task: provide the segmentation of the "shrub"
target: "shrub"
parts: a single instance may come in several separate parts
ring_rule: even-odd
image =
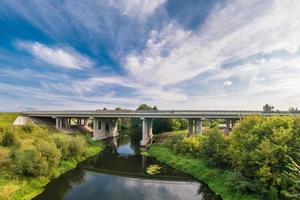
[[[49,174],[50,170],[49,171],[49,166],[46,160],[40,153],[35,150],[17,150],[14,154],[14,165],[13,165],[15,173],[21,175],[40,176],[45,176]]]
[[[53,140],[56,145],[57,148],[61,151],[61,155],[63,159],[67,159],[71,154],[70,151],[70,147],[71,139],[73,139],[69,136],[61,134],[54,134],[53,136]]]
[[[52,172],[53,168],[55,168],[59,163],[61,155],[60,152],[53,143],[41,141],[36,141],[36,144],[34,149],[28,150],[16,150],[13,154],[13,158],[14,164],[13,166],[15,173],[22,175],[28,175],[37,177],[40,176],[50,176]]]
[[[240,172],[236,171],[230,173],[226,181],[226,183],[232,190],[234,192],[248,193],[249,194],[254,193],[259,191],[259,186],[252,181],[246,180],[246,178],[242,176],[242,175]]]
[[[23,127],[22,125],[22,130],[26,133],[32,133],[33,129],[33,126],[29,125],[24,125]]]
[[[290,162],[284,172],[284,190],[282,190],[280,194],[283,200],[284,199],[298,199],[296,200],[300,199],[300,165],[299,165],[290,157],[287,158],[291,161]]]
[[[5,146],[11,146],[18,145],[18,142],[14,133],[10,131],[6,131],[2,139],[2,145]]]
[[[71,138],[69,150],[70,152],[70,156],[72,156],[76,157],[84,155],[86,152],[87,143],[86,142],[84,137],[79,135],[76,136]]]
[[[38,152],[45,158],[49,165],[49,166],[54,167],[58,166],[61,157],[61,153],[60,151],[53,142],[38,141],[36,144],[36,146],[37,152]]]
[[[9,169],[11,165],[10,151],[8,150],[1,149],[0,152],[0,171],[5,169]]]
[[[208,165],[213,166],[217,166],[221,167],[228,163],[227,150],[229,143],[222,132],[219,129],[215,128],[211,129],[207,132],[207,136],[203,138],[202,152],[201,153],[202,157],[206,160]]]
[[[193,136],[189,137],[187,136],[183,136],[179,141],[175,142],[172,146],[172,148],[175,152],[196,157],[200,156],[201,151],[202,147],[202,137],[200,136]]]

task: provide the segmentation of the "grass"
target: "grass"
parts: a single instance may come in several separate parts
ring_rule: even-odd
[[[186,130],[181,130],[177,131],[165,132],[156,136],[155,141],[155,142],[160,143],[161,143],[170,139],[171,138],[183,135],[188,133],[188,131]]]
[[[218,194],[225,200],[257,200],[262,199],[256,195],[244,194],[236,193],[231,190],[229,185],[226,184],[232,171],[224,169],[212,168],[207,166],[204,160],[187,157],[186,155],[182,155],[174,153],[173,151],[164,145],[164,144],[168,139],[180,136],[186,134],[186,130],[182,131],[168,132],[160,135],[156,138],[157,144],[152,144],[149,149],[147,153],[150,157],[154,157],[161,162],[166,164],[178,170],[190,175],[199,180],[206,183],[212,191],[213,190],[216,194]]]
[[[70,170],[76,167],[78,163],[88,158],[97,154],[102,151],[104,147],[103,143],[92,141],[87,135],[86,140],[88,145],[87,146],[86,152],[84,155],[74,158],[69,158],[66,160],[61,160],[60,164],[55,168],[53,170],[51,177],[31,177],[16,175],[11,168],[12,159],[11,158],[11,152],[13,147],[4,147],[0,145],[0,200],[16,199],[17,200],[27,200],[31,199],[39,194],[43,191],[43,187],[53,179]],[[12,124],[17,116],[17,114],[13,113],[0,113],[0,142],[2,141],[4,130],[9,130],[14,132],[20,144],[20,149],[30,149],[33,147],[34,143],[40,140],[50,140],[52,134],[63,134],[53,129],[48,127],[33,126],[33,131],[30,133],[26,133],[22,127],[17,127],[12,125]]]

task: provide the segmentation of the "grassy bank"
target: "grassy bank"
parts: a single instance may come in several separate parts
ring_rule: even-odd
[[[203,161],[199,159],[189,158],[186,156],[176,154],[172,152],[169,148],[165,147],[161,144],[152,144],[148,152],[149,156],[153,157],[162,162],[174,168],[192,176],[199,180],[204,182],[214,191],[218,194],[225,200],[250,200],[261,199],[253,195],[245,195],[237,193],[232,192],[230,188],[226,183],[228,182],[228,178],[231,172],[230,171],[222,170],[214,168],[207,167]]]
[[[0,200],[9,199],[31,199],[43,191],[43,187],[53,179],[66,172],[76,167],[78,163],[100,152],[104,149],[104,145],[102,143],[92,141],[90,137],[77,134],[72,134],[68,135],[51,128],[31,125],[31,126],[16,127],[11,125],[17,116],[15,113],[10,114],[6,113],[4,114],[0,114]],[[5,141],[13,141],[12,144],[3,142]],[[14,138],[12,140],[7,140],[7,135],[9,135],[8,139]]]

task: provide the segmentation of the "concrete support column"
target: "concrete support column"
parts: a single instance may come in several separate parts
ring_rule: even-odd
[[[190,136],[194,134],[194,120],[192,119],[188,119],[189,122],[188,127],[188,133]]]
[[[140,145],[143,146],[147,145],[147,144],[149,140],[149,131],[148,133],[149,129],[148,120],[144,118],[142,118],[142,140],[140,141]]]
[[[202,120],[200,119],[196,119],[195,122],[195,134],[202,134]]]
[[[63,126],[63,119],[62,118],[58,118],[59,120],[59,128],[61,129]]]
[[[110,119],[109,122],[109,137],[114,137],[118,135],[118,119]]]
[[[56,129],[61,129],[62,127],[62,119],[60,117],[56,117],[55,120],[55,125]]]
[[[97,118],[93,118],[93,139],[95,140],[99,139],[97,138],[98,128],[98,119]]]
[[[152,139],[153,137],[153,119],[149,119],[149,125],[148,123],[149,128],[148,131],[149,139]]]
[[[70,124],[71,120],[70,118],[66,118],[66,128],[70,128]]]
[[[228,133],[229,132],[231,127],[230,126],[230,120],[228,119],[226,119],[226,133]]]
[[[57,117],[55,118],[56,122],[56,129],[60,129],[60,118]]]

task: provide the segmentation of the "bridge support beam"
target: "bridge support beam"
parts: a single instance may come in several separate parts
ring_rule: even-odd
[[[150,119],[142,118],[142,141],[141,139],[140,144],[141,146],[145,146],[152,140],[153,136],[153,119]]]

